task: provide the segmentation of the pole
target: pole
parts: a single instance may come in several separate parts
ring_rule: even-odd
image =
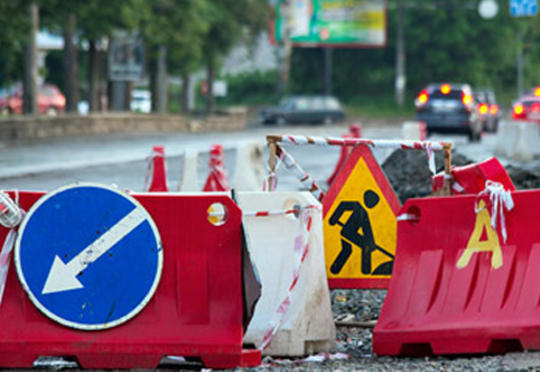
[[[290,71],[290,62],[292,50],[292,44],[290,38],[292,23],[292,18],[290,8],[290,0],[282,0],[281,3],[282,21],[284,22],[283,33],[281,38],[280,47],[278,48],[279,64],[279,76],[277,86],[277,92],[280,97],[285,94],[289,79]]]
[[[516,63],[517,71],[517,95],[518,97],[522,94],[523,90],[523,71],[524,67],[523,46],[523,33],[518,33],[517,48],[517,59]]]
[[[406,83],[406,70],[405,72],[406,64],[405,48],[404,25],[404,14],[405,12],[402,0],[397,0],[397,29],[396,52],[396,74],[395,87],[396,101],[398,106],[402,107],[404,103],[404,99]]]
[[[333,68],[332,59],[333,49],[328,47],[323,47],[324,59],[324,95],[332,95],[332,72]]]

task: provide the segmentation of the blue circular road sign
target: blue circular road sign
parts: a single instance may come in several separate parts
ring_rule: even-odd
[[[34,204],[20,226],[14,254],[18,277],[34,305],[48,317],[66,326],[84,330],[99,330],[114,327],[129,320],[144,308],[156,290],[161,276],[163,257],[161,240],[156,226],[148,212],[132,197],[111,187],[95,184],[76,184],[63,187],[45,195]]]

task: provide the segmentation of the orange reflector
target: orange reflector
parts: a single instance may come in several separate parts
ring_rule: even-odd
[[[443,84],[440,89],[441,93],[445,95],[449,93],[450,93],[451,89],[451,86],[448,84]]]

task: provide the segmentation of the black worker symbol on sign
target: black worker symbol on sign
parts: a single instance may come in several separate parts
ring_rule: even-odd
[[[361,249],[362,254],[361,265],[361,272],[365,275],[390,275],[392,271],[394,255],[384,249],[376,244],[368,212],[358,201],[342,201],[329,219],[330,226],[337,225],[342,226],[341,235],[341,250],[331,266],[329,271],[333,274],[339,274],[348,260],[352,253],[352,244]],[[379,203],[380,199],[378,195],[372,190],[368,190],[363,194],[364,204],[367,209],[372,209]],[[378,251],[392,259],[383,263],[372,271],[372,254],[376,251]],[[344,213],[349,211],[352,212],[345,223],[341,223],[340,219]]]

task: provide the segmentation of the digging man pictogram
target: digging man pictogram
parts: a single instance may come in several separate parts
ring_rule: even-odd
[[[332,215],[329,221],[330,226],[338,225],[342,227],[341,234],[341,245],[342,247],[340,252],[330,267],[330,272],[338,275],[352,254],[352,244],[360,248],[362,252],[361,267],[362,274],[369,275],[390,275],[392,270],[394,256],[390,253],[376,244],[368,212],[358,201],[342,201]],[[364,194],[364,204],[367,209],[372,209],[380,202],[380,198],[373,190],[367,190]],[[372,254],[377,250],[381,252],[393,260],[381,264],[376,269],[372,271]],[[342,223],[340,219],[344,213],[349,211],[352,212],[346,222]]]

